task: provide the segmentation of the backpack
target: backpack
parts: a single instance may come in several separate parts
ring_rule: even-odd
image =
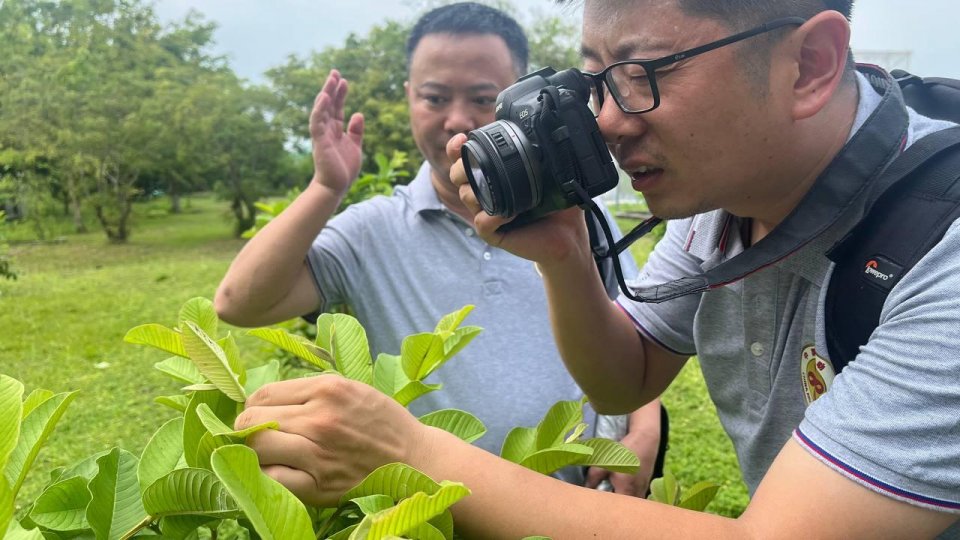
[[[886,171],[898,180],[880,196],[864,218],[825,254],[835,265],[828,287],[825,306],[825,325],[828,353],[836,373],[853,360],[879,323],[880,313],[887,295],[900,280],[943,236],[954,220],[960,218],[960,127],[954,127],[922,138],[901,154]],[[941,78],[921,78],[901,70],[890,72],[901,88],[906,104],[925,116],[960,123],[960,81]]]

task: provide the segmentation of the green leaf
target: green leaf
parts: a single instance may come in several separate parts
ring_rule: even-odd
[[[72,392],[55,395],[35,407],[22,421],[20,431],[20,436],[14,449],[8,459],[5,470],[5,475],[15,497],[16,496],[30,468],[45,442],[49,437],[58,422],[77,393]]]
[[[168,396],[159,396],[154,398],[154,402],[168,407],[181,412],[185,412],[190,398],[181,394]]]
[[[581,435],[584,433],[588,426],[586,423],[581,422],[581,423],[577,425],[569,435],[567,435],[563,442],[568,443],[577,442]]]
[[[676,479],[671,472],[665,471],[663,477],[652,479],[650,486],[651,492],[648,499],[673,506],[677,504],[680,494],[680,487],[676,481]]]
[[[236,373],[232,371],[223,349],[207,334],[193,322],[183,321],[184,332],[183,337],[184,346],[189,356],[203,375],[222,392],[235,401],[243,403],[246,399],[246,395]]]
[[[4,475],[0,474],[0,531],[7,531],[10,524],[13,519],[14,511],[14,494],[9,484]]]
[[[240,352],[235,339],[230,332],[223,338],[216,341],[220,345],[226,356],[231,372],[235,373],[241,385],[246,383],[247,376],[245,367],[240,356]]]
[[[17,380],[4,375],[0,375],[0,470],[4,470],[9,457],[16,447],[20,434],[23,406],[22,399],[24,388],[22,384]],[[6,523],[0,523],[0,530],[6,530]]]
[[[216,338],[219,320],[212,303],[208,298],[196,297],[186,302],[181,308],[178,318],[179,325],[183,328],[184,322],[189,322],[200,328],[204,333],[212,338]]]
[[[46,528],[58,531],[71,531],[83,529],[89,527],[85,515],[87,506],[91,499],[91,495],[87,488],[88,480],[79,476],[74,476],[65,480],[60,481],[50,486],[37,498],[30,513],[30,517],[36,524]]]
[[[585,466],[596,466],[610,471],[629,474],[634,474],[639,470],[640,461],[636,454],[620,443],[612,440],[600,438],[585,439],[577,442],[580,444],[591,448],[595,450],[588,460],[580,463]]]
[[[108,454],[111,451],[102,451],[87,457],[76,463],[69,468],[61,469],[59,474],[51,475],[51,480],[50,485],[56,482],[78,476],[83,478],[89,481],[98,473],[99,469],[97,462],[100,458]]]
[[[287,352],[300,358],[324,371],[333,370],[333,358],[330,353],[314,344],[302,336],[291,334],[283,329],[260,328],[247,331],[247,334],[259,338],[272,344]]]
[[[528,456],[536,451],[536,428],[528,427],[514,427],[508,434],[503,443],[500,454],[503,459],[519,464]]]
[[[463,484],[444,482],[436,493],[431,495],[421,492],[415,493],[410,497],[401,501],[394,507],[365,517],[359,526],[351,535],[350,539],[357,539],[380,540],[387,537],[400,536],[426,523],[431,519],[441,514],[454,504],[471,493]]]
[[[373,363],[365,330],[354,317],[340,313],[324,313],[319,316],[317,322],[317,344],[328,350],[333,357],[336,368],[345,377],[368,384],[372,384],[373,378]]]
[[[26,530],[15,520],[11,520],[5,535],[3,536],[3,540],[44,540],[44,536],[38,528]]]
[[[567,433],[583,421],[583,407],[588,398],[584,397],[579,400],[567,401],[559,401],[552,406],[537,427],[536,449],[541,450],[557,446],[563,442]]]
[[[144,519],[147,515],[142,505],[141,494],[137,477],[138,460],[136,456],[115,447],[111,452],[98,460],[99,472],[89,483],[88,488],[92,497],[86,509],[86,518],[98,539],[119,539]]]
[[[434,333],[440,334],[442,339],[445,339],[452,335],[463,321],[474,309],[474,305],[467,305],[457,311],[443,316],[434,329]]]
[[[163,424],[151,438],[144,449],[139,462],[138,471],[138,481],[142,493],[158,479],[173,471],[183,456],[183,417],[177,417]]]
[[[436,493],[441,486],[425,474],[414,468],[402,463],[391,463],[382,466],[373,471],[359,484],[345,493],[340,500],[340,505],[346,504],[353,499],[375,495],[386,495],[397,501],[409,497],[418,492],[424,492],[428,494]]]
[[[478,335],[482,332],[482,328],[473,326],[459,328],[448,338],[444,342],[444,362],[454,356],[468,344]]]
[[[158,324],[152,323],[142,325],[135,327],[128,331],[124,338],[124,341],[130,343],[150,346],[181,357],[187,357],[187,354],[183,346],[181,333]]]
[[[420,422],[426,425],[438,428],[453,434],[466,442],[471,443],[483,436],[487,431],[483,423],[473,415],[461,410],[453,409],[444,409],[429,413],[420,417]]]
[[[55,395],[52,391],[45,389],[36,389],[30,393],[24,401],[22,413],[21,417],[24,418],[38,406]]]
[[[454,536],[454,522],[452,514],[449,510],[431,519],[429,523],[439,531],[446,540],[452,540]]]
[[[715,497],[721,486],[711,482],[704,481],[698,483],[686,490],[684,495],[678,506],[686,509],[703,512]]]
[[[197,413],[197,408],[202,404],[207,404],[219,419],[232,425],[238,413],[238,404],[218,391],[202,391],[194,394],[184,414],[183,439],[183,445],[185,460],[189,466],[196,467],[200,465],[197,459],[197,453],[201,440],[208,431]]]
[[[221,421],[213,412],[207,404],[201,402],[196,409],[197,416],[208,431],[201,438],[196,455],[196,466],[203,468],[209,468],[211,455],[217,448],[230,444],[242,443],[248,436],[266,429],[279,429],[279,424],[275,421],[270,421],[240,430],[235,430]]]
[[[247,395],[251,395],[263,386],[270,383],[281,381],[280,369],[280,365],[278,361],[274,359],[262,365],[247,371],[247,380],[244,385],[244,389]]]
[[[408,336],[401,343],[401,362],[404,372],[409,379],[415,381],[423,380],[439,366],[444,358],[444,347],[443,340],[439,335],[431,333],[421,333]]]
[[[395,505],[394,501],[390,496],[378,494],[363,497],[359,497],[349,501],[357,506],[364,515],[371,514],[387,509]]]
[[[382,392],[392,397],[399,403],[405,407],[421,396],[442,388],[441,384],[426,384],[420,381],[411,381],[404,373],[399,356],[380,353],[373,367],[373,386]]]
[[[261,537],[265,540],[314,540],[314,533],[308,512],[301,502],[283,486],[262,473],[255,452],[247,447],[239,445],[231,445],[219,448],[212,454],[211,463],[214,471]]]
[[[174,356],[153,365],[159,371],[179,381],[189,384],[200,384],[207,381],[199,370],[189,358]]]
[[[225,487],[213,472],[203,469],[187,468],[172,471],[149,486],[143,494],[143,507],[151,517],[163,517],[198,514],[219,519],[237,517],[240,513],[238,506],[229,495]]]
[[[399,403],[405,407],[418,398],[428,393],[438,390],[443,386],[440,384],[426,384],[420,381],[411,381],[405,386],[393,395],[393,398]]]
[[[234,440],[229,437],[216,435],[208,432],[202,436],[197,448],[194,461],[195,467],[211,470],[211,458],[214,451],[220,447],[232,444],[237,444],[239,441]]]
[[[566,466],[582,463],[588,459],[593,452],[592,448],[580,444],[570,443],[563,443],[556,446],[537,451],[523,459],[519,464],[540,473],[549,474]]]
[[[164,538],[195,540],[203,537],[196,534],[196,530],[200,527],[204,526],[216,521],[216,518],[198,515],[176,515],[163,518],[160,521],[160,527]]]

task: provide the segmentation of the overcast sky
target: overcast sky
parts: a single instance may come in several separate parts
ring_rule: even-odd
[[[387,19],[410,20],[423,9],[424,0],[157,0],[155,6],[162,21],[180,20],[192,7],[220,26],[215,36],[217,51],[228,56],[231,65],[239,75],[254,81],[262,81],[262,74],[266,69],[281,64],[289,54],[303,55],[330,45],[339,46],[350,33],[364,34],[370,27]],[[960,3],[956,0],[860,0],[855,6],[852,43],[855,52],[863,52],[860,59],[880,63],[896,63],[885,67],[907,67],[918,75],[960,78],[960,38],[958,34]],[[511,0],[521,20],[529,20],[537,14],[559,14],[572,20],[579,20],[579,12],[568,7],[559,8],[550,0]]]

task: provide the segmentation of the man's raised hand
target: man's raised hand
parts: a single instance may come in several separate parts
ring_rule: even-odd
[[[348,83],[337,70],[332,70],[316,98],[311,112],[309,125],[313,151],[314,173],[313,181],[329,189],[339,196],[343,197],[360,172],[364,119],[361,113],[353,113],[344,130],[344,106],[348,90]]]

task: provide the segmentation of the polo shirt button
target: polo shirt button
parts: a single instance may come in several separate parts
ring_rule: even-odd
[[[750,347],[750,351],[754,356],[759,357],[763,355],[764,351],[764,346],[758,342],[754,342]]]
[[[484,252],[483,257],[484,260],[488,261],[492,258],[492,254],[489,252]]]
[[[465,227],[464,232],[468,237],[472,237],[474,234],[474,230],[471,228],[466,228]]]

